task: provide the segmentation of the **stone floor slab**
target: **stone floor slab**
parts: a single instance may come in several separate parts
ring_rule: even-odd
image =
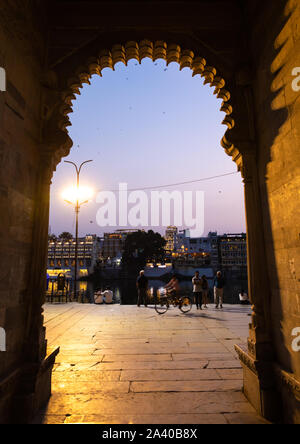
[[[224,311],[219,311],[211,308],[200,313],[194,309],[187,316],[174,309],[162,316],[158,316],[152,306],[147,309],[130,306],[101,306],[72,304],[45,305],[45,324],[47,328],[47,339],[50,346],[61,346],[61,352],[57,359],[53,375],[53,394],[45,410],[36,418],[35,423],[133,424],[199,424],[260,423],[264,422],[255,412],[242,393],[241,366],[233,351],[234,342],[245,343],[248,332],[249,307],[224,306]]]
[[[242,380],[243,378],[243,370],[241,369],[217,369],[216,371],[222,380]]]
[[[121,354],[108,354],[103,356],[102,362],[126,361],[151,361],[171,361],[172,359],[171,354],[159,354],[161,353],[153,354],[138,354],[134,353],[130,354],[125,354],[119,353]]]
[[[238,369],[242,368],[240,361],[236,359],[237,360],[229,360],[231,361],[223,360],[210,360],[207,368],[212,369],[233,369],[237,368]]]
[[[202,369],[208,366],[208,361],[159,361],[137,361],[129,360],[131,361],[111,362],[101,362],[95,366],[95,370],[177,370]]]
[[[155,415],[158,419],[161,414],[177,415],[180,414],[209,414],[232,413],[255,413],[252,407],[240,392],[208,392],[196,393],[186,392],[169,393],[165,392],[147,393],[131,393],[126,394],[118,393],[69,394],[54,392],[52,397],[45,412],[46,415],[59,415],[82,414],[89,415],[104,411],[106,415],[118,415],[122,416],[130,414],[136,416],[141,414],[146,415]]]
[[[229,424],[241,425],[264,424],[269,424],[269,422],[254,413],[233,413],[229,414],[224,414],[225,419],[227,420]]]
[[[201,352],[203,353],[189,353],[181,354],[173,353],[172,356],[173,360],[179,360],[177,361],[185,360],[189,361],[190,360],[202,360],[206,359],[211,360],[220,360],[220,361],[233,359],[231,358],[233,357],[229,354],[219,353],[214,353],[206,352],[208,353]]]
[[[176,424],[180,425],[191,424],[207,425],[212,424],[218,424],[222,425],[228,423],[224,415],[220,414],[181,414],[179,415],[160,415],[159,417],[155,415],[135,415],[133,416],[127,415],[119,417],[114,415],[110,416],[98,415],[91,415],[87,416],[81,415],[72,415],[66,418],[64,422],[66,424],[143,424]],[[48,423],[53,420],[48,417]]]
[[[62,381],[66,383],[74,382],[79,383],[97,381],[95,382],[104,381],[120,381],[121,371],[114,371],[110,370],[102,371],[97,370],[93,371],[87,371],[73,371],[65,372],[62,375],[55,372],[53,373],[52,378],[53,381]]]
[[[156,392],[215,392],[234,391],[238,391],[242,390],[242,380],[212,380],[214,381],[208,380],[203,381],[197,380],[166,381],[154,381],[132,382],[130,387],[130,391],[137,393]]]
[[[188,370],[155,370],[123,370],[121,373],[120,380],[123,381],[188,381],[211,380],[217,380],[221,378],[215,370],[198,369]]]
[[[91,382],[83,381],[79,381],[59,380],[57,381],[53,381],[53,392],[58,393],[62,393],[66,395],[75,394],[73,395],[88,394],[92,396],[96,393],[104,393],[108,392],[113,393],[128,393],[130,388],[130,383],[125,381],[108,381],[104,380],[100,381],[95,380]]]

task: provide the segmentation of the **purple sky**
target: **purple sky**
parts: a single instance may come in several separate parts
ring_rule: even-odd
[[[130,61],[127,68],[122,64],[117,64],[114,72],[108,69],[103,70],[103,77],[93,76],[91,86],[87,85],[81,90],[81,94],[74,103],[74,112],[71,116],[72,126],[69,131],[75,145],[67,159],[78,163],[91,159],[95,161],[84,168],[81,177],[81,184],[97,190],[117,190],[120,182],[126,182],[129,188],[141,188],[188,181],[229,173],[236,172],[236,166],[220,146],[220,141],[226,129],[221,123],[225,114],[219,111],[222,102],[213,95],[213,89],[204,85],[199,75],[193,78],[190,69],[185,69],[180,72],[177,64],[173,63],[167,67],[164,61],[160,60],[154,63],[147,58],[140,66],[137,61]],[[221,233],[245,231],[245,215],[241,174],[194,184],[166,188],[166,191],[205,191],[205,221],[204,234],[216,230]],[[67,187],[75,184],[75,172],[71,166],[62,162],[54,175],[51,196],[50,228],[53,233],[58,234],[63,231],[74,232],[74,209],[62,200],[61,193]],[[100,205],[94,200],[83,206],[80,215],[80,234],[93,233],[101,235],[105,232],[124,227],[98,227],[96,220],[96,215]],[[155,228],[156,231],[164,232],[166,228]]]

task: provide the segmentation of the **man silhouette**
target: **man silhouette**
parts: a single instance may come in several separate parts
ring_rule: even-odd
[[[141,271],[136,283],[138,292],[138,298],[137,305],[139,308],[142,302],[147,308],[147,294],[148,284],[148,280],[144,273],[144,270]]]
[[[218,309],[220,303],[220,307],[222,310],[223,306],[223,295],[225,283],[225,279],[222,276],[222,275],[221,271],[218,271],[214,281],[214,295],[216,307]]]

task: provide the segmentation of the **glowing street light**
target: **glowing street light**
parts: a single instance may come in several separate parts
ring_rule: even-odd
[[[80,187],[80,173],[83,166],[88,163],[93,162],[90,160],[82,163],[79,167],[74,163],[69,161],[65,161],[65,163],[69,163],[75,167],[77,178],[77,182],[76,187],[72,187],[64,191],[62,196],[65,201],[70,204],[75,206],[76,222],[75,248],[75,265],[74,288],[74,292],[76,297],[77,289],[77,280],[78,258],[78,237],[79,215],[81,205],[89,202],[93,195],[93,191],[87,187]]]
[[[67,189],[62,193],[62,198],[68,203],[72,205],[76,205],[78,201],[79,206],[80,206],[86,203],[93,197],[93,191],[91,188],[87,187],[80,187],[78,190],[77,187],[71,187]]]

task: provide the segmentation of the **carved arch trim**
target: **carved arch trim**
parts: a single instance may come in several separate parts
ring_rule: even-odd
[[[216,68],[208,64],[206,59],[188,49],[182,49],[178,44],[169,44],[164,41],[156,41],[144,40],[140,41],[128,41],[125,45],[117,44],[110,49],[102,49],[93,57],[88,57],[85,63],[77,68],[73,76],[66,81],[67,88],[60,92],[55,87],[57,83],[54,72],[49,72],[44,80],[45,93],[45,103],[43,115],[44,120],[43,143],[54,152],[58,164],[60,159],[68,155],[73,144],[68,134],[68,128],[71,124],[69,114],[73,112],[73,100],[76,100],[76,95],[80,95],[80,89],[86,84],[90,84],[91,76],[96,75],[102,76],[103,69],[108,68],[114,70],[117,63],[121,62],[127,65],[130,60],[134,59],[141,63],[144,58],[149,58],[155,61],[159,59],[165,60],[168,65],[173,62],[179,63],[180,69],[191,68],[193,76],[200,75],[205,85],[209,84],[214,89],[214,93],[218,99],[222,99],[222,104],[220,110],[226,114],[222,123],[228,128],[221,141],[221,145],[229,156],[235,161],[240,157],[240,153],[236,146],[230,141],[230,131],[235,127],[235,121],[232,115],[234,106],[230,103],[231,93],[225,88],[226,83],[223,77],[218,74]]]

